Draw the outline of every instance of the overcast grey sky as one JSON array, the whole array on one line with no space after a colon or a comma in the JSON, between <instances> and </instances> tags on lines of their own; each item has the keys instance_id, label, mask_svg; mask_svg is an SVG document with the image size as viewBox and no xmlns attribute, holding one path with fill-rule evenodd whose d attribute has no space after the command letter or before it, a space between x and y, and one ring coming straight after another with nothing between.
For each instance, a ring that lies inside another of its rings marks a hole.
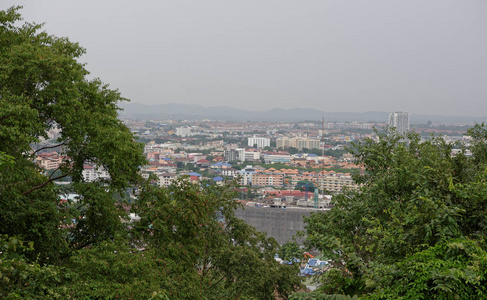
<instances>
[{"instance_id":1,"label":"overcast grey sky","mask_svg":"<svg viewBox=\"0 0 487 300\"><path fill-rule=\"evenodd\" d=\"M82 59L93 76L99 77L132 101L146 104L183 103L210 106L220 105L253 110L267 110L275 107L288 108L301 107L314 108L330 112L405 111L428 114L484 116L487 112L487 1L410 0L302 1L266 0L219 1L211 0L147 0L143 1L103 0L72 1L68 0L1 0L0 8L5 9L12 5L24 5L22 12L25 21L46 22L45 29L51 34L70 37L88 50Z\"/></svg>"}]
</instances>

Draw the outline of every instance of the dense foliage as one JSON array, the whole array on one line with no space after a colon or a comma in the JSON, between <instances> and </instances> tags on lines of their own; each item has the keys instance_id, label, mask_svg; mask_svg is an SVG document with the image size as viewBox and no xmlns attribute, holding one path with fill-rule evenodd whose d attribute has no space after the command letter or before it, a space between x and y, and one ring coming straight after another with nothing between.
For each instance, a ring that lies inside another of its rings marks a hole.
<instances>
[{"instance_id":1,"label":"dense foliage","mask_svg":"<svg viewBox=\"0 0 487 300\"><path fill-rule=\"evenodd\" d=\"M34 241L35 255L42 261L57 261L69 252L64 233L57 229L61 221L71 219L64 207L60 209L58 191L52 184L54 180L69 176L74 180L73 191L81 195L82 202L90 202L97 195L106 194L106 189L117 190L127 187L129 182L137 179L138 166L144 163L140 145L134 141L131 132L118 120L116 103L122 99L117 91L111 90L97 79L89 81L85 77L88 73L76 59L85 51L81 47L65 38L58 38L39 31L41 25L25 24L19 28L13 24L21 18L16 8L0 12L0 151L12 157L12 164L4 165L0 177L0 233L11 235L21 234L25 240ZM49 177L41 174L42 170L34 163L35 153L31 152L30 144L48 138L48 131L54 128L62 129L62 136L55 142L65 147L65 159L60 167L62 175ZM114 209L99 210L93 205L87 205L80 217L98 215L94 218L87 218L85 229L91 231L91 239L107 236L113 236L115 228L111 226L101 226L97 222L119 216ZM85 184L81 174L85 163L93 163L108 170L111 178L108 182Z\"/></svg>"},{"instance_id":2,"label":"dense foliage","mask_svg":"<svg viewBox=\"0 0 487 300\"><path fill-rule=\"evenodd\" d=\"M78 44L40 32L41 26L33 24L16 25L20 20L19 7L0 12L0 294L1 299L270 299L279 294L285 298L300 286L295 266L279 265L274 259L279 245L233 216L238 203L233 200L232 187L218 187L210 184L194 185L183 179L168 189L151 185L139 175L139 167L146 163L140 144L118 118L117 102L124 100L116 90L111 90L98 79L87 80L88 71L77 60L85 51ZM53 128L61 129L62 136L55 140L56 146L64 146L64 160L58 170L47 173L35 163L36 152L31 151L30 145L49 138L48 132ZM86 182L81 173L86 163L108 170L109 179ZM73 179L69 191L78 194L77 203L60 201L61 188L53 182L66 177ZM138 222L129 222L126 212L129 208L142 219ZM138 196L131 203L123 202L128 188Z\"/></svg>"},{"instance_id":3,"label":"dense foliage","mask_svg":"<svg viewBox=\"0 0 487 300\"><path fill-rule=\"evenodd\" d=\"M353 150L358 162L364 165L366 173L355 176L355 180L364 186L358 191L349 191L335 198L333 209L327 213L313 214L307 219L308 245L323 251L325 256L332 259L331 269L320 278L322 293L354 295L374 299L480 299L487 298L487 151L487 128L483 125L477 125L467 132L471 138L470 145L457 145L463 150L456 155L452 154L453 145L446 143L440 136L424 142L413 132L407 138L398 136L393 132L381 134L379 142L368 140L356 144Z\"/></svg>"}]
</instances>

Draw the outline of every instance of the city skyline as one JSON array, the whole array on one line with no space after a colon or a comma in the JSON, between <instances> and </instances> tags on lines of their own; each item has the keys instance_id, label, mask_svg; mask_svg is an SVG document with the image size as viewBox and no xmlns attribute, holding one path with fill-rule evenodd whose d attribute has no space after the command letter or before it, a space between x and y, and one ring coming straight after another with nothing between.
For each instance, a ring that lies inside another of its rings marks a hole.
<instances>
[{"instance_id":1,"label":"city skyline","mask_svg":"<svg viewBox=\"0 0 487 300\"><path fill-rule=\"evenodd\" d=\"M438 1L372 2L312 1L304 3L285 1L248 1L237 3L221 1L148 1L143 4L117 1L86 1L75 3L53 0L39 2L30 0L18 1L7 0L2 3L2 10L14 5L24 5L22 12L25 21L41 23L46 22L44 29L51 34L70 37L88 50L81 59L93 75L121 91L122 95L137 103L152 104L180 103L230 107L263 111L275 108L310 108L333 112L408 111L414 114L473 116L487 115L484 103L487 93L487 41L484 33L487 5L484 1Z\"/></svg>"}]
</instances>

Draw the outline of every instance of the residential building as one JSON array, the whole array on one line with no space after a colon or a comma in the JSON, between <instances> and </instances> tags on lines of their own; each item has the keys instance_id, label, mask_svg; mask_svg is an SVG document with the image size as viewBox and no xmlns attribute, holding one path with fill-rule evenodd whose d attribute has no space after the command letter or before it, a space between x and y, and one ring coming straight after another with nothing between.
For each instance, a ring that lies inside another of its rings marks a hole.
<instances>
[{"instance_id":1,"label":"residential building","mask_svg":"<svg viewBox=\"0 0 487 300\"><path fill-rule=\"evenodd\" d=\"M225 150L224 153L224 157L226 161L237 161L239 157L238 158L238 153L235 149L231 149L229 150Z\"/></svg>"},{"instance_id":2,"label":"residential building","mask_svg":"<svg viewBox=\"0 0 487 300\"><path fill-rule=\"evenodd\" d=\"M248 146L250 147L254 147L254 145L256 145L258 149L259 148L269 147L270 145L270 140L269 138L257 137L256 135L252 136L254 137L248 138Z\"/></svg>"},{"instance_id":3,"label":"residential building","mask_svg":"<svg viewBox=\"0 0 487 300\"><path fill-rule=\"evenodd\" d=\"M179 136L184 137L191 136L191 128L189 127L178 127L180 128L176 128L176 135Z\"/></svg>"},{"instance_id":4,"label":"residential building","mask_svg":"<svg viewBox=\"0 0 487 300\"><path fill-rule=\"evenodd\" d=\"M252 179L252 186L259 186L263 187L268 186L278 187L282 187L284 183L284 174L277 174L270 172L263 172L259 173L253 174Z\"/></svg>"},{"instance_id":5,"label":"residential building","mask_svg":"<svg viewBox=\"0 0 487 300\"><path fill-rule=\"evenodd\" d=\"M232 165L224 162L220 162L216 163L210 166L211 169L229 169L233 166Z\"/></svg>"},{"instance_id":6,"label":"residential building","mask_svg":"<svg viewBox=\"0 0 487 300\"><path fill-rule=\"evenodd\" d=\"M229 169L221 169L221 174L222 176L233 177L233 178L237 177L239 173L238 173L239 171L235 169L231 168Z\"/></svg>"},{"instance_id":7,"label":"residential building","mask_svg":"<svg viewBox=\"0 0 487 300\"><path fill-rule=\"evenodd\" d=\"M63 160L63 156L61 156L56 152L52 152L50 153L42 153L37 156L35 161L38 166L46 170L49 170L56 169L61 165Z\"/></svg>"},{"instance_id":8,"label":"residential building","mask_svg":"<svg viewBox=\"0 0 487 300\"><path fill-rule=\"evenodd\" d=\"M237 148L235 149L225 150L224 152L224 156L226 161L245 161L245 153L246 153L244 148Z\"/></svg>"},{"instance_id":9,"label":"residential building","mask_svg":"<svg viewBox=\"0 0 487 300\"><path fill-rule=\"evenodd\" d=\"M159 161L161 158L161 154L159 152L153 151L155 152L148 152L146 155L146 156L148 160Z\"/></svg>"},{"instance_id":10,"label":"residential building","mask_svg":"<svg viewBox=\"0 0 487 300\"><path fill-rule=\"evenodd\" d=\"M245 154L245 161L259 161L260 159L260 152L256 151L246 151Z\"/></svg>"},{"instance_id":11,"label":"residential building","mask_svg":"<svg viewBox=\"0 0 487 300\"><path fill-rule=\"evenodd\" d=\"M276 139L276 147L279 148L288 148L292 147L301 150L305 148L310 149L315 149L313 148L319 149L320 147L320 142L318 139L314 139L303 137L295 137L291 138L287 137L284 137Z\"/></svg>"},{"instance_id":12,"label":"residential building","mask_svg":"<svg viewBox=\"0 0 487 300\"><path fill-rule=\"evenodd\" d=\"M100 179L110 179L110 176L108 172L103 167L99 167L91 165L84 165L83 169L82 174L83 177L86 182L91 182L96 181Z\"/></svg>"},{"instance_id":13,"label":"residential building","mask_svg":"<svg viewBox=\"0 0 487 300\"><path fill-rule=\"evenodd\" d=\"M243 162L245 161L245 157L246 153L245 148L237 148L236 150L238 153L237 158L239 161Z\"/></svg>"},{"instance_id":14,"label":"residential building","mask_svg":"<svg viewBox=\"0 0 487 300\"><path fill-rule=\"evenodd\" d=\"M243 185L252 185L253 177L254 173L255 175L257 171L251 166L246 166L245 168L239 171L238 170L237 176L240 177L240 181L239 183Z\"/></svg>"},{"instance_id":15,"label":"residential building","mask_svg":"<svg viewBox=\"0 0 487 300\"><path fill-rule=\"evenodd\" d=\"M166 172L158 175L159 180L158 183L159 186L163 186L166 187L172 184L172 182L176 180L177 179L177 175L173 173Z\"/></svg>"},{"instance_id":16,"label":"residential building","mask_svg":"<svg viewBox=\"0 0 487 300\"><path fill-rule=\"evenodd\" d=\"M409 113L407 112L394 112L389 114L389 127L391 128L395 128L396 132L400 135L406 135L410 128Z\"/></svg>"},{"instance_id":17,"label":"residential building","mask_svg":"<svg viewBox=\"0 0 487 300\"><path fill-rule=\"evenodd\" d=\"M334 174L336 175L332 175L324 176L323 181L322 183L320 178L317 182L318 186L321 187L321 183L326 191L333 192L341 192L344 187L347 187L351 189L358 189L360 186L354 182L351 176L347 175L340 175Z\"/></svg>"},{"instance_id":18,"label":"residential building","mask_svg":"<svg viewBox=\"0 0 487 300\"><path fill-rule=\"evenodd\" d=\"M188 153L188 158L189 158L195 163L200 160L205 159L206 159L206 155L205 155L201 153L190 153L189 155Z\"/></svg>"}]
</instances>

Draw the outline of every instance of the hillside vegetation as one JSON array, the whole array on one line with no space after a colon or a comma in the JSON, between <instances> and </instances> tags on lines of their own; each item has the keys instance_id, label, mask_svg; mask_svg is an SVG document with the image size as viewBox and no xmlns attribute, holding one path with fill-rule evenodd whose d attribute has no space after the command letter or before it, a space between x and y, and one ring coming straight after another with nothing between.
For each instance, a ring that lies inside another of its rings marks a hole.
<instances>
[{"instance_id":1,"label":"hillside vegetation","mask_svg":"<svg viewBox=\"0 0 487 300\"><path fill-rule=\"evenodd\" d=\"M296 267L278 264L273 258L279 247L274 240L266 237L233 215L238 204L233 200L232 187L219 187L211 185L195 185L182 180L167 189L155 186L139 176L139 166L146 164L142 146L118 118L118 103L124 100L117 90L112 90L98 79L87 80L88 71L77 59L86 51L68 39L55 37L41 31L41 25L29 24L16 26L20 20L19 7L0 12L0 299L274 299L278 294L285 298L300 287ZM56 142L64 147L64 160L60 168L47 174L35 164L30 144L49 138L47 133L54 128L61 129L62 135ZM107 170L111 178L87 183L82 176L83 166L88 163ZM54 181L70 176L73 183L67 191L55 185ZM131 190L138 197L130 202L116 201ZM62 195L67 192L78 194L77 201L62 201ZM132 212L141 218L139 222L130 222L126 212Z\"/></svg>"},{"instance_id":2,"label":"hillside vegetation","mask_svg":"<svg viewBox=\"0 0 487 300\"><path fill-rule=\"evenodd\" d=\"M474 127L467 132L471 139L469 145L459 145L464 151L452 156L452 146L439 137L421 143L418 135L412 133L405 139L392 133L382 134L378 143L368 139L354 146L353 153L365 167L364 175L356 175L355 180L364 186L358 191L349 191L335 198L333 209L325 214L312 214L307 220L308 245L322 251L325 257L332 259L330 270L320 277L321 293L355 295L365 299L487 299L487 128L482 124ZM465 150L468 146L471 155Z\"/></svg>"}]
</instances>

